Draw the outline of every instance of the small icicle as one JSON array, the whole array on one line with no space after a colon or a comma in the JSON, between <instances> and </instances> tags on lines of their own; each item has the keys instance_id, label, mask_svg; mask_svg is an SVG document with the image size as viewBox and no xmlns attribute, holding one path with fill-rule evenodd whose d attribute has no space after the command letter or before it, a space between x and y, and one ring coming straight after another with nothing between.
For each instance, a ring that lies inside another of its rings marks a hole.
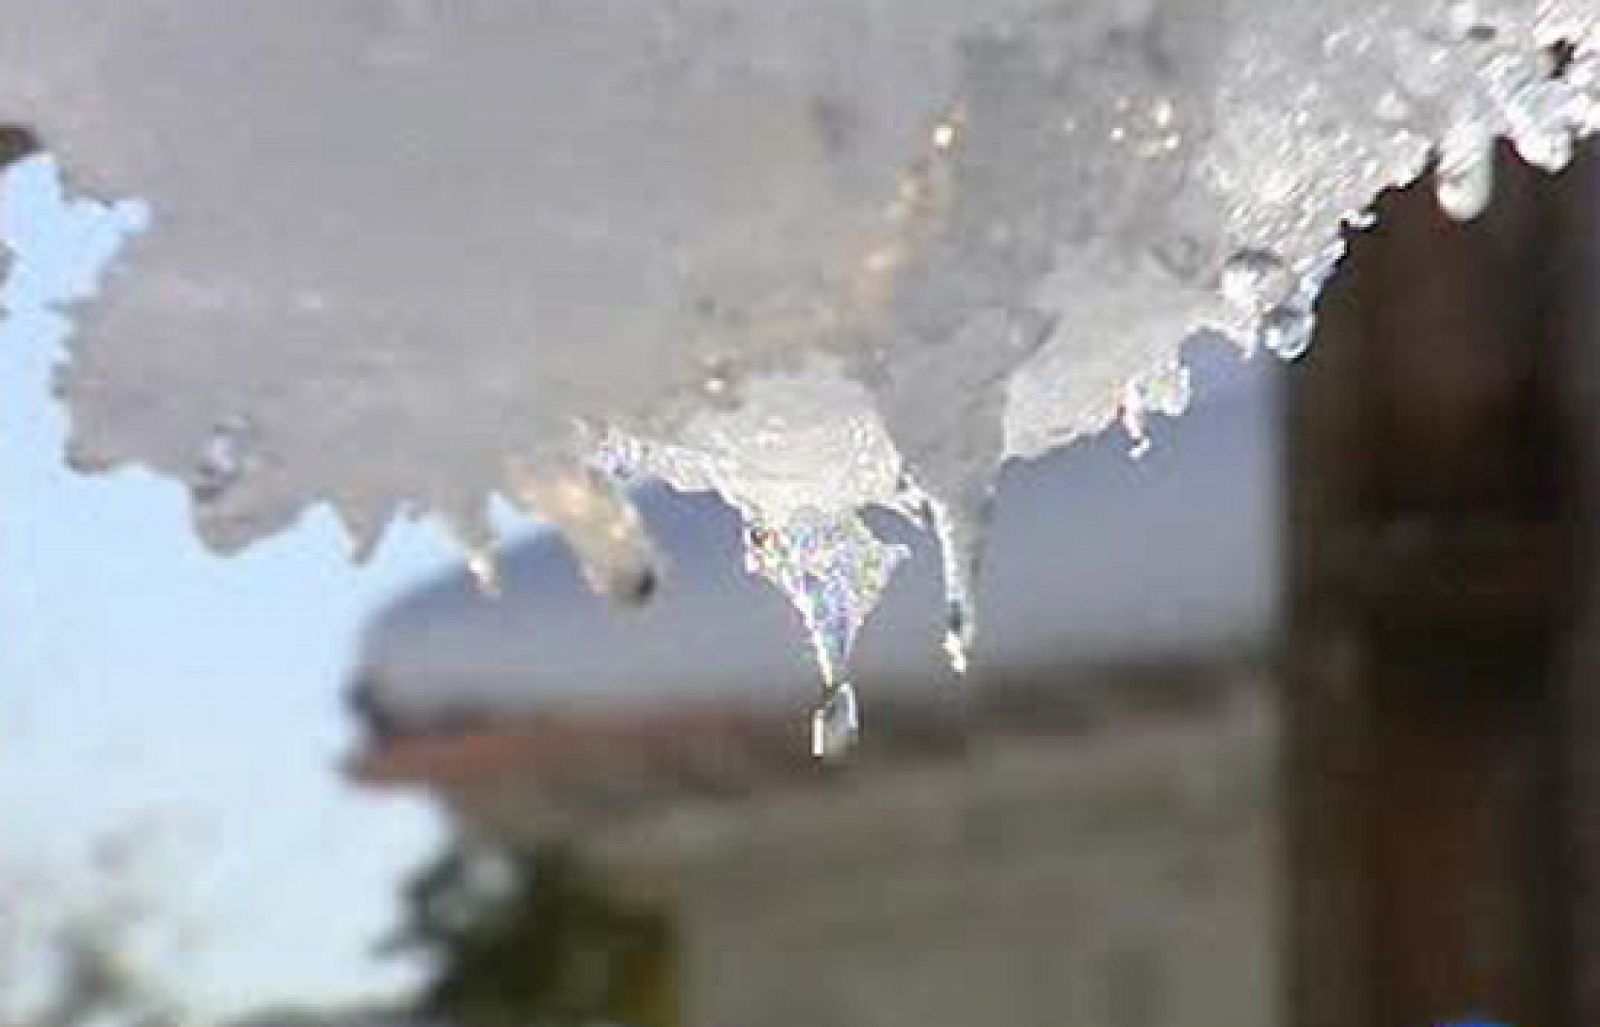
<instances>
[{"instance_id":1,"label":"small icicle","mask_svg":"<svg viewBox=\"0 0 1600 1027\"><path fill-rule=\"evenodd\" d=\"M821 698L812 718L812 751L819 757L839 756L852 745L860 723L854 687L846 679L849 658L857 632L879 600L897 564L908 554L904 546L882 543L854 513L829 514L807 507L774 524L757 521L746 528L746 570L771 582L781 590L799 612L807 630L821 676Z\"/></svg>"},{"instance_id":2,"label":"small icicle","mask_svg":"<svg viewBox=\"0 0 1600 1027\"><path fill-rule=\"evenodd\" d=\"M461 551L464 565L470 575L479 594L487 598L499 598L502 594L502 582L497 556L497 539L494 531L479 512L459 514L447 517L447 523Z\"/></svg>"},{"instance_id":3,"label":"small icicle","mask_svg":"<svg viewBox=\"0 0 1600 1027\"><path fill-rule=\"evenodd\" d=\"M1132 441L1130 457L1136 460L1147 454L1152 446L1148 433L1148 419L1152 413L1176 418L1186 411L1192 395L1191 377L1187 368L1175 360L1169 364L1143 376L1130 380L1124 388L1121 406L1123 427Z\"/></svg>"},{"instance_id":4,"label":"small icicle","mask_svg":"<svg viewBox=\"0 0 1600 1027\"><path fill-rule=\"evenodd\" d=\"M843 757L854 749L860 738L860 719L859 706L855 691L850 682L844 681L836 687L825 689L822 699L813 711L811 723L811 754L819 760L831 760Z\"/></svg>"},{"instance_id":5,"label":"small icicle","mask_svg":"<svg viewBox=\"0 0 1600 1027\"><path fill-rule=\"evenodd\" d=\"M953 672L963 676L967 673L969 666L968 648L970 639L965 636L964 629L951 625L946 632L940 645ZM952 616L951 621L955 621L956 617Z\"/></svg>"},{"instance_id":6,"label":"small icicle","mask_svg":"<svg viewBox=\"0 0 1600 1027\"><path fill-rule=\"evenodd\" d=\"M1310 309L1296 304L1285 304L1267 312L1260 323L1260 342L1263 347L1280 359L1286 362L1294 361L1309 351L1314 337L1315 325L1315 315Z\"/></svg>"},{"instance_id":7,"label":"small icicle","mask_svg":"<svg viewBox=\"0 0 1600 1027\"><path fill-rule=\"evenodd\" d=\"M1450 127L1441 145L1435 183L1436 196L1441 207L1448 216L1459 221L1473 220L1483 213L1492 198L1494 179L1493 135L1475 123L1466 122Z\"/></svg>"},{"instance_id":8,"label":"small icicle","mask_svg":"<svg viewBox=\"0 0 1600 1027\"><path fill-rule=\"evenodd\" d=\"M1147 413L1143 397L1136 381L1131 381L1125 385L1120 406L1121 414L1120 418L1122 427L1130 442L1128 457L1134 460L1140 460L1148 453L1152 446L1147 427Z\"/></svg>"},{"instance_id":9,"label":"small icicle","mask_svg":"<svg viewBox=\"0 0 1600 1027\"><path fill-rule=\"evenodd\" d=\"M970 652L975 636L975 603L973 588L978 562L978 524L985 518L986 504L971 514L959 513L944 503L928 499L928 518L932 523L940 547L946 606L946 628L941 647L953 671L963 676L968 670Z\"/></svg>"},{"instance_id":10,"label":"small icicle","mask_svg":"<svg viewBox=\"0 0 1600 1027\"><path fill-rule=\"evenodd\" d=\"M395 505L391 503L369 504L358 504L343 502L338 505L339 516L344 525L349 542L349 558L355 565L365 565L376 552L395 511Z\"/></svg>"},{"instance_id":11,"label":"small icicle","mask_svg":"<svg viewBox=\"0 0 1600 1027\"><path fill-rule=\"evenodd\" d=\"M473 579L479 594L487 598L500 598L503 593L503 586L497 557L492 547L468 547L463 561Z\"/></svg>"},{"instance_id":12,"label":"small icicle","mask_svg":"<svg viewBox=\"0 0 1600 1027\"><path fill-rule=\"evenodd\" d=\"M557 527L577 559L586 582L596 593L629 605L643 605L654 593L657 583L654 555L643 522L631 500L604 472L592 467L563 467L537 471L518 461L509 465L507 475L512 495L532 512Z\"/></svg>"}]
</instances>

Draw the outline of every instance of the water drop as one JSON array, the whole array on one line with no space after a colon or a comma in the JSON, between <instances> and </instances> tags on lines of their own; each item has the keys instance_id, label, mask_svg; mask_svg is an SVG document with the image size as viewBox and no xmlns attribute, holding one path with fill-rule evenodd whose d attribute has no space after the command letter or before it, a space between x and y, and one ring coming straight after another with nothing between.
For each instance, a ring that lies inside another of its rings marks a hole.
<instances>
[{"instance_id":1,"label":"water drop","mask_svg":"<svg viewBox=\"0 0 1600 1027\"><path fill-rule=\"evenodd\" d=\"M1586 120L1582 98L1571 86L1563 82L1544 81L1530 84L1516 91L1506 103L1506 112L1510 122L1512 141L1520 156L1529 164L1552 173L1562 170L1570 163L1574 155L1573 130Z\"/></svg>"},{"instance_id":2,"label":"water drop","mask_svg":"<svg viewBox=\"0 0 1600 1027\"><path fill-rule=\"evenodd\" d=\"M237 482L245 469L249 424L242 419L231 418L217 424L206 439L189 479L190 491L197 502L213 503L221 499Z\"/></svg>"},{"instance_id":3,"label":"water drop","mask_svg":"<svg viewBox=\"0 0 1600 1027\"><path fill-rule=\"evenodd\" d=\"M1309 349L1314 338L1315 316L1311 310L1297 305L1282 305L1272 309L1263 317L1260 328L1260 338L1262 346L1283 361L1292 361L1302 357Z\"/></svg>"},{"instance_id":4,"label":"water drop","mask_svg":"<svg viewBox=\"0 0 1600 1027\"><path fill-rule=\"evenodd\" d=\"M941 647L953 672L959 675L965 675L969 668L968 642L958 630L952 628L947 630L941 643Z\"/></svg>"},{"instance_id":5,"label":"water drop","mask_svg":"<svg viewBox=\"0 0 1600 1027\"><path fill-rule=\"evenodd\" d=\"M850 682L845 681L832 688L825 690L823 698L813 711L811 722L811 751L814 758L832 760L848 754L858 744L860 733L860 720L859 707L855 691Z\"/></svg>"},{"instance_id":6,"label":"water drop","mask_svg":"<svg viewBox=\"0 0 1600 1027\"><path fill-rule=\"evenodd\" d=\"M1180 416L1187 409L1192 393L1191 375L1187 368L1176 360L1143 376L1132 379L1124 386L1121 408L1122 426L1132 442L1129 453L1131 459L1139 460L1148 453L1152 444L1147 430L1150 414L1159 414L1170 417Z\"/></svg>"},{"instance_id":7,"label":"water drop","mask_svg":"<svg viewBox=\"0 0 1600 1027\"><path fill-rule=\"evenodd\" d=\"M490 598L498 598L502 595L503 587L497 557L492 547L470 547L465 554L464 563L480 595Z\"/></svg>"},{"instance_id":8,"label":"water drop","mask_svg":"<svg viewBox=\"0 0 1600 1027\"><path fill-rule=\"evenodd\" d=\"M1435 185L1438 202L1447 215L1458 221L1472 220L1482 214L1492 198L1494 178L1492 136L1474 126L1460 124L1448 131L1441 145Z\"/></svg>"}]
</instances>

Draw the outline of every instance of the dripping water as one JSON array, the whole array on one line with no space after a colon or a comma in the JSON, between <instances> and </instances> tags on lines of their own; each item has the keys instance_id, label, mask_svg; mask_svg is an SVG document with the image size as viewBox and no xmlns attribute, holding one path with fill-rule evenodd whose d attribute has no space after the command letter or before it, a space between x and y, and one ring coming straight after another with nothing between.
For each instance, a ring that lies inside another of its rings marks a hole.
<instances>
[{"instance_id":1,"label":"dripping water","mask_svg":"<svg viewBox=\"0 0 1600 1027\"><path fill-rule=\"evenodd\" d=\"M493 546L481 545L468 546L464 555L464 563L480 596L497 599L503 595L503 585L498 561Z\"/></svg>"},{"instance_id":2,"label":"dripping water","mask_svg":"<svg viewBox=\"0 0 1600 1027\"><path fill-rule=\"evenodd\" d=\"M1315 315L1310 309L1297 303L1279 305L1269 311L1262 319L1260 327L1260 344L1275 356L1284 361L1293 361L1303 356L1310 348L1314 337Z\"/></svg>"},{"instance_id":3,"label":"dripping water","mask_svg":"<svg viewBox=\"0 0 1600 1027\"><path fill-rule=\"evenodd\" d=\"M858 700L854 689L849 681L842 681L836 686L825 686L823 697L812 713L810 736L812 756L820 760L834 760L846 755L854 749L860 738L860 717Z\"/></svg>"},{"instance_id":4,"label":"dripping water","mask_svg":"<svg viewBox=\"0 0 1600 1027\"><path fill-rule=\"evenodd\" d=\"M237 484L245 470L250 431L249 423L240 418L228 418L214 426L202 447L189 477L190 492L196 501L205 504L216 503Z\"/></svg>"}]
</instances>

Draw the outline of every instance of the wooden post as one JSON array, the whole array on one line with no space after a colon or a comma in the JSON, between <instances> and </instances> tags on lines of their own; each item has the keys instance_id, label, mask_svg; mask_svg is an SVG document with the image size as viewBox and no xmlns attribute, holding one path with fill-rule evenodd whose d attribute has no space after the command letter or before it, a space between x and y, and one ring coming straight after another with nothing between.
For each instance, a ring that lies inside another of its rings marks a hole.
<instances>
[{"instance_id":1,"label":"wooden post","mask_svg":"<svg viewBox=\"0 0 1600 1027\"><path fill-rule=\"evenodd\" d=\"M1568 888L1560 898L1564 984L1560 997L1565 1024L1600 1025L1600 147L1593 147L1564 184L1556 262L1560 301L1552 326L1562 340L1562 410L1575 482L1572 516L1576 523L1571 604L1565 619L1559 695L1561 755L1557 804L1560 879Z\"/></svg>"},{"instance_id":2,"label":"wooden post","mask_svg":"<svg viewBox=\"0 0 1600 1027\"><path fill-rule=\"evenodd\" d=\"M1600 703L1567 687L1581 664L1568 627L1579 581L1595 576L1576 562L1595 520L1581 500L1597 478L1581 464L1597 395L1572 388L1574 374L1593 374L1600 327L1577 300L1593 289L1593 217L1579 224L1595 186L1591 160L1554 182L1501 155L1496 203L1480 221L1458 226L1441 215L1426 186L1387 196L1376 229L1359 236L1323 303L1318 345L1289 375L1285 718L1289 942L1289 1017L1292 1027L1420 1027L1475 1018L1532 1027L1600 1025L1600 1012L1578 1018L1578 945L1600 940L1572 932L1580 867L1600 853L1600 839L1574 831L1596 794L1596 782L1578 779L1562 727L1575 707L1589 712L1588 740L1600 745ZM1600 882L1590 881L1590 907L1600 909Z\"/></svg>"}]
</instances>

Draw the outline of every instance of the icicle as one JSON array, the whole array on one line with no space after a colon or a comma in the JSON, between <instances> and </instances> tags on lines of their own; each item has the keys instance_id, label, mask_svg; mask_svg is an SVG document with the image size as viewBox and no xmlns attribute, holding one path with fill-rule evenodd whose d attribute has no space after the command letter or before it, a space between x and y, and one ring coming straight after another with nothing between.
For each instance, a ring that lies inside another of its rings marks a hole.
<instances>
[{"instance_id":1,"label":"icicle","mask_svg":"<svg viewBox=\"0 0 1600 1027\"><path fill-rule=\"evenodd\" d=\"M774 583L798 610L807 630L821 676L821 697L812 719L813 753L819 756L836 756L853 741L860 720L853 686L846 679L847 665L857 632L880 598L897 564L909 554L904 546L882 543L854 513L830 514L806 507L776 524L750 523L745 536L747 570Z\"/></svg>"},{"instance_id":2,"label":"icicle","mask_svg":"<svg viewBox=\"0 0 1600 1027\"><path fill-rule=\"evenodd\" d=\"M969 668L970 629L968 627L969 620L964 611L953 606L947 610L947 627L941 644L941 648L952 671L958 675L965 675Z\"/></svg>"},{"instance_id":3,"label":"icicle","mask_svg":"<svg viewBox=\"0 0 1600 1027\"><path fill-rule=\"evenodd\" d=\"M1535 82L1518 91L1508 102L1506 109L1511 128L1510 135L1517 152L1528 164L1552 173L1559 172L1569 165L1574 155L1573 131L1581 119L1579 98L1571 88L1562 82Z\"/></svg>"},{"instance_id":4,"label":"icicle","mask_svg":"<svg viewBox=\"0 0 1600 1027\"><path fill-rule=\"evenodd\" d=\"M499 598L503 593L503 585L500 574L498 559L492 547L474 547L467 550L464 558L465 566L471 575L480 594L486 597Z\"/></svg>"},{"instance_id":5,"label":"icicle","mask_svg":"<svg viewBox=\"0 0 1600 1027\"><path fill-rule=\"evenodd\" d=\"M507 468L512 496L536 515L548 521L560 531L576 557L586 582L596 593L626 604L643 604L653 595L657 582L654 556L643 522L628 496L602 471L592 467L561 467L540 472L516 461Z\"/></svg>"},{"instance_id":6,"label":"icicle","mask_svg":"<svg viewBox=\"0 0 1600 1027\"><path fill-rule=\"evenodd\" d=\"M1187 368L1176 360L1150 374L1130 380L1124 388L1121 406L1121 418L1122 426L1132 442L1129 455L1136 460L1146 455L1151 447L1148 431L1148 419L1151 414L1159 414L1170 417L1180 416L1188 407L1192 391L1191 377Z\"/></svg>"},{"instance_id":7,"label":"icicle","mask_svg":"<svg viewBox=\"0 0 1600 1027\"><path fill-rule=\"evenodd\" d=\"M365 564L376 551L394 512L394 505L362 506L347 503L336 506L339 518L344 525L350 546L350 560L357 565Z\"/></svg>"},{"instance_id":8,"label":"icicle","mask_svg":"<svg viewBox=\"0 0 1600 1027\"><path fill-rule=\"evenodd\" d=\"M976 629L974 588L979 560L979 538L981 525L987 518L987 501L980 502L973 511L961 511L941 501L928 499L928 515L940 547L945 594L945 631L941 647L953 671L961 676L967 672Z\"/></svg>"},{"instance_id":9,"label":"icicle","mask_svg":"<svg viewBox=\"0 0 1600 1027\"><path fill-rule=\"evenodd\" d=\"M1149 451L1152 445L1147 428L1147 413L1136 382L1131 381L1125 385L1120 406L1121 413L1120 418L1122 427L1130 442L1129 457L1134 460L1142 459Z\"/></svg>"},{"instance_id":10,"label":"icicle","mask_svg":"<svg viewBox=\"0 0 1600 1027\"><path fill-rule=\"evenodd\" d=\"M1435 188L1438 201L1445 213L1454 219L1462 221L1471 220L1482 214L1492 198L1494 173L1493 162L1493 134L1475 122L1463 121L1451 127L1440 146Z\"/></svg>"},{"instance_id":11,"label":"icicle","mask_svg":"<svg viewBox=\"0 0 1600 1027\"><path fill-rule=\"evenodd\" d=\"M464 565L469 573L479 594L487 598L500 598L503 588L497 556L498 539L495 532L481 514L475 512L470 514L459 514L447 519L450 530L462 552Z\"/></svg>"}]
</instances>

